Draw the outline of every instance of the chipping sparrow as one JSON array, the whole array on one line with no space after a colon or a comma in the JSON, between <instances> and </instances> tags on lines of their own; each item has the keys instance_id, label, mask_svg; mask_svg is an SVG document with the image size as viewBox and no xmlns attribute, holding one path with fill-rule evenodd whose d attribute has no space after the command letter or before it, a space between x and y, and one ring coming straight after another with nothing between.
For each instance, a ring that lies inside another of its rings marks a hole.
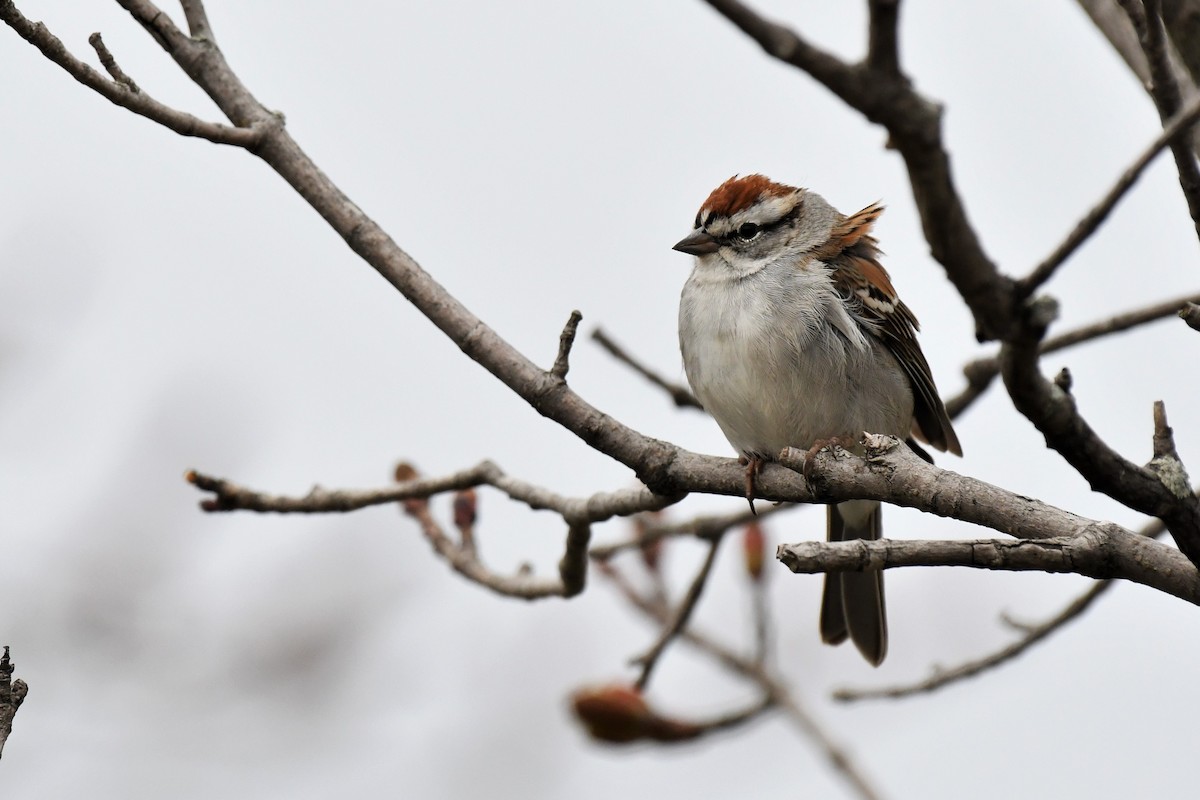
<instances>
[{"instance_id":1,"label":"chipping sparrow","mask_svg":"<svg viewBox=\"0 0 1200 800\"><path fill-rule=\"evenodd\" d=\"M853 448L864 432L919 438L939 450L961 454L961 449L916 338L917 319L898 297L880 261L877 242L869 233L884 208L876 203L850 216L842 215L817 194L753 175L731 178L712 192L695 218L695 230L673 248L695 256L695 266L682 291L679 318L680 341L685 370L693 391L747 465L747 495L752 501L755 473L785 447L811 448L834 440ZM887 654L887 632L881 572L827 574L819 626L824 642L837 645L849 636L867 660L877 666ZM832 541L881 537L881 507L877 501L851 500L828 506L827 538Z\"/></svg>"}]
</instances>

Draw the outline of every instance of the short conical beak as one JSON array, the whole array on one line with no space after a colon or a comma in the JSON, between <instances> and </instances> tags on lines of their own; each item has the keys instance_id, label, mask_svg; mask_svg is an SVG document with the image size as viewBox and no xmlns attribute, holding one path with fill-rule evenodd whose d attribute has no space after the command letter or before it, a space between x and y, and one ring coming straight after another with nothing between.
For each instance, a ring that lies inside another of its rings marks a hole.
<instances>
[{"instance_id":1,"label":"short conical beak","mask_svg":"<svg viewBox=\"0 0 1200 800\"><path fill-rule=\"evenodd\" d=\"M702 230L696 230L674 245L673 249L688 254L699 256L715 252L720 248L720 243L710 235Z\"/></svg>"}]
</instances>

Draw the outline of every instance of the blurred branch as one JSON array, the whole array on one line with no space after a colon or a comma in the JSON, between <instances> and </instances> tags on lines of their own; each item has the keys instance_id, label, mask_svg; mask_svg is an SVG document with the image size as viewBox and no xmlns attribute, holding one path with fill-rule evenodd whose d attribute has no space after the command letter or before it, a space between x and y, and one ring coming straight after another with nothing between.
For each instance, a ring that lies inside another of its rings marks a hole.
<instances>
[{"instance_id":1,"label":"blurred branch","mask_svg":"<svg viewBox=\"0 0 1200 800\"><path fill-rule=\"evenodd\" d=\"M748 524L756 519L761 519L798 506L787 504L777 504L764 509L755 514L748 509L719 515L701 515L675 522L664 520L649 520L644 523L644 529L637 537L610 544L593 547L590 552L591 558L601 560L610 558L622 551L639 549L664 539L679 536L691 536L703 539L712 539L731 528Z\"/></svg>"},{"instance_id":2,"label":"blurred branch","mask_svg":"<svg viewBox=\"0 0 1200 800\"><path fill-rule=\"evenodd\" d=\"M1149 66L1150 78L1148 89L1164 125L1179 112L1183 102L1183 92L1168 50L1165 27L1162 18L1160 0L1118 0L1128 16L1136 32ZM1194 146L1176 139L1170 142L1181 186L1196 231L1200 235L1200 166L1197 162Z\"/></svg>"},{"instance_id":3,"label":"blurred branch","mask_svg":"<svg viewBox=\"0 0 1200 800\"><path fill-rule=\"evenodd\" d=\"M12 680L15 667L10 658L10 651L8 646L4 646L0 661L0 756L2 756L5 743L11 732L15 715L28 693L28 685L21 679Z\"/></svg>"},{"instance_id":4,"label":"blurred branch","mask_svg":"<svg viewBox=\"0 0 1200 800\"><path fill-rule=\"evenodd\" d=\"M1200 96L1192 103L1173 116L1153 142L1132 163L1098 204L1082 218L1062 243L1026 277L1019 282L1019 290L1026 295L1031 294L1051 277L1058 268L1097 230L1120 200L1128 191L1155 157L1165 148L1190 131L1200 117Z\"/></svg>"},{"instance_id":5,"label":"blurred branch","mask_svg":"<svg viewBox=\"0 0 1200 800\"><path fill-rule=\"evenodd\" d=\"M734 673L754 683L769 700L768 708L779 708L810 742L820 750L831 768L850 784L859 797L870 800L879 796L849 753L836 743L822 725L789 690L784 682L770 673L765 665L744 657L711 636L689 627L681 631L680 638ZM607 560L596 563L597 571L609 580L628 602L659 625L666 625L669 620L669 611L665 605L657 604L637 591L620 570Z\"/></svg>"},{"instance_id":6,"label":"blurred branch","mask_svg":"<svg viewBox=\"0 0 1200 800\"><path fill-rule=\"evenodd\" d=\"M1065 607L1060 613L1040 624L1031 627L1024 637L987 656L964 663L951 669L936 669L930 678L913 684L858 689L844 688L835 690L832 695L837 701L848 702L871 699L896 699L934 691L952 683L978 675L1014 659L1083 613L1102 595L1116 584L1110 580L1101 580Z\"/></svg>"},{"instance_id":7,"label":"blurred branch","mask_svg":"<svg viewBox=\"0 0 1200 800\"><path fill-rule=\"evenodd\" d=\"M1121 332L1177 314L1183 316L1183 310L1190 304L1200 303L1200 293L1171 299L1082 326L1043 340L1038 347L1038 355L1044 355L1115 333ZM947 412L952 419L961 414L988 388L1000 372L1000 358L994 355L969 362L962 370L969 384L962 392L946 400Z\"/></svg>"},{"instance_id":8,"label":"blurred branch","mask_svg":"<svg viewBox=\"0 0 1200 800\"><path fill-rule=\"evenodd\" d=\"M869 12L868 47L867 64L872 71L900 75L900 64L898 42L898 29L900 0L869 0L868 6Z\"/></svg>"},{"instance_id":9,"label":"blurred branch","mask_svg":"<svg viewBox=\"0 0 1200 800\"><path fill-rule=\"evenodd\" d=\"M632 663L641 664L642 671L634 686L640 691L645 689L657 663L669 644L687 625L709 578L723 534L718 534L710 540L706 557L684 596L657 640L646 653L634 659Z\"/></svg>"},{"instance_id":10,"label":"blurred branch","mask_svg":"<svg viewBox=\"0 0 1200 800\"><path fill-rule=\"evenodd\" d=\"M703 410L702 406L689 389L681 384L668 381L636 359L614 341L602 329L598 328L592 332L592 338L604 349L620 362L627 365L651 383L667 392L678 407L682 408L689 407Z\"/></svg>"},{"instance_id":11,"label":"blurred branch","mask_svg":"<svg viewBox=\"0 0 1200 800\"><path fill-rule=\"evenodd\" d=\"M884 698L893 699L931 692L958 681L978 675L1013 660L1088 610L1094 602L1116 584L1110 578L1099 581L1072 601L1057 614L1041 623L1020 625L1023 637L993 653L949 669L935 668L930 678L915 683L873 688L843 688L833 691L834 699L844 702ZM1156 538L1166 531L1162 521L1153 520L1138 533L1141 537Z\"/></svg>"}]
</instances>

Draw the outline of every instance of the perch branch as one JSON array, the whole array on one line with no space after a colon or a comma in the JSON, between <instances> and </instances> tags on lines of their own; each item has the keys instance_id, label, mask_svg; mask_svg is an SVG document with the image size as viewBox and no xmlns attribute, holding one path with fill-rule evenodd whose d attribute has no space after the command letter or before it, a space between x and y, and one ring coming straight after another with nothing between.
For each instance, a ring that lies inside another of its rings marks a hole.
<instances>
[{"instance_id":1,"label":"perch branch","mask_svg":"<svg viewBox=\"0 0 1200 800\"><path fill-rule=\"evenodd\" d=\"M1058 613L1041 623L1019 626L1024 635L1016 641L988 655L969 661L950 669L935 668L930 678L915 683L871 688L844 688L833 691L834 699L844 702L884 698L900 698L934 691L952 683L978 675L1013 660L1070 622L1076 619L1104 594L1115 585L1114 581L1106 579L1099 581L1072 601ZM1152 520L1138 534L1148 538L1157 538L1165 532L1165 527L1160 520Z\"/></svg>"}]
</instances>

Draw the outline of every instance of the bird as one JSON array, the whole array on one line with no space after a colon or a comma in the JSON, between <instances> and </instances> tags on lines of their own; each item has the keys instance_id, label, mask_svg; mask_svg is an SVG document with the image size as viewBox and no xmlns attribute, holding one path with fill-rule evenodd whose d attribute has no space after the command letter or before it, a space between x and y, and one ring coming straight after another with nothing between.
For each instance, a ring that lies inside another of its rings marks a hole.
<instances>
[{"instance_id":1,"label":"bird","mask_svg":"<svg viewBox=\"0 0 1200 800\"><path fill-rule=\"evenodd\" d=\"M679 339L685 372L692 391L746 465L746 492L753 508L754 476L786 447L815 450L832 442L858 452L864 431L904 438L924 459L929 457L913 439L961 457L962 450L917 339L918 319L896 293L872 230L885 208L877 202L846 216L812 190L778 183L760 174L731 177L711 192L695 217L693 230L672 248L694 257L693 269L682 290L679 309ZM888 640L882 571L826 573L819 623L822 640L835 646L849 638L867 661L877 667L887 655ZM883 509L877 500L848 500L827 506L827 541L881 538Z\"/></svg>"}]
</instances>

